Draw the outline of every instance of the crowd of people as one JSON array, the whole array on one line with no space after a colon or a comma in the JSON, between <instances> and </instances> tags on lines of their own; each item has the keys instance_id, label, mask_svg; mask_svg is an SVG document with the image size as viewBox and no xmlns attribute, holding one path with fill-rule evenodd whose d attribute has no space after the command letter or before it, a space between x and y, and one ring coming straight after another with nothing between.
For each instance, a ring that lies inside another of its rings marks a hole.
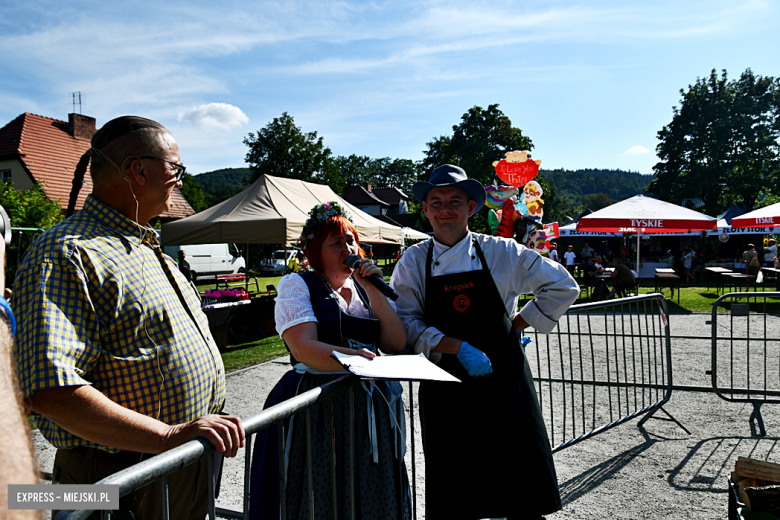
<instances>
[{"instance_id":1,"label":"crowd of people","mask_svg":"<svg viewBox=\"0 0 780 520\"><path fill-rule=\"evenodd\" d=\"M410 248L399 259L391 281L398 302L386 297L369 279L383 273L364 253L350 214L335 201L323 201L312 210L301 235L301 250L278 285L275 313L276 327L289 351L291 368L268 396L267 407L333 380L345 371L330 355L333 350L372 359L381 354L420 353L459 379L461 383L423 382L420 395L426 468L426 518L538 518L562 507L552 455L524 349L526 327L548 334L580 293L568 269L512 240L470 232L468 221L485 203L485 188L456 165L437 166L427 182L418 182L412 190L433 228L433 238ZM44 437L57 448L52 475L52 484L88 484L198 437L209 441L220 455L233 458L246 441L240 418L224 413L226 399L224 367L189 275L185 251L175 261L164 254L149 221L171 207L171 194L185 172L175 139L160 123L124 115L105 124L93 137L75 172L75 197L88 168L94 185L81 210L38 237L17 270L13 308L18 320L14 358L21 397ZM353 496L358 519L412 518L411 497L403 456L405 428L401 385L391 381L364 381L354 389L354 404L343 393L335 398L331 412L322 405L312 406L310 428L296 415L289 420L282 440L274 427L257 436L252 464L251 517L278 519L282 499L289 518L347 516ZM204 518L210 488L206 459L169 475L166 495L157 484L134 491L120 500L121 518L158 518L166 501L172 518ZM338 495L331 495L331 450L336 456ZM27 470L15 472L19 483L29 482L30 442L26 438ZM536 296L518 311L519 294ZM355 486L346 485L348 471L356 471ZM354 266L345 265L350 254L363 258ZM279 445L286 445L283 467L278 460ZM278 487L281 470L285 489ZM312 481L314 494L305 491Z\"/></svg>"}]
</instances>

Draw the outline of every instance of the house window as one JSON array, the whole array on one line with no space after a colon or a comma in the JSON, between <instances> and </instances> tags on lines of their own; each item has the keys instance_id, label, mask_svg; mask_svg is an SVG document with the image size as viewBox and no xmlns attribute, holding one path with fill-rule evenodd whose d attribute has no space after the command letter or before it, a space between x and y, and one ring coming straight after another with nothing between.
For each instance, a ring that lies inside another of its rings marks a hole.
<instances>
[{"instance_id":1,"label":"house window","mask_svg":"<svg viewBox=\"0 0 780 520\"><path fill-rule=\"evenodd\" d=\"M11 182L11 170L0 170L0 182L8 183Z\"/></svg>"}]
</instances>

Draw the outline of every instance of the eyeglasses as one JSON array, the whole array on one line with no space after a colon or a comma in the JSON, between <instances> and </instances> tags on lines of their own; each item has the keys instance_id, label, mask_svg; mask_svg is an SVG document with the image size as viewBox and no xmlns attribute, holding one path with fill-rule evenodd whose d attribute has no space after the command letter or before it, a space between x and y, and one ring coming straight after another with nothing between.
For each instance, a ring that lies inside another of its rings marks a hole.
<instances>
[{"instance_id":1,"label":"eyeglasses","mask_svg":"<svg viewBox=\"0 0 780 520\"><path fill-rule=\"evenodd\" d=\"M176 167L175 174L175 178L176 182L180 181L186 171L186 167L184 165L162 159L152 156L140 156L140 159L154 159L163 162L167 163Z\"/></svg>"}]
</instances>

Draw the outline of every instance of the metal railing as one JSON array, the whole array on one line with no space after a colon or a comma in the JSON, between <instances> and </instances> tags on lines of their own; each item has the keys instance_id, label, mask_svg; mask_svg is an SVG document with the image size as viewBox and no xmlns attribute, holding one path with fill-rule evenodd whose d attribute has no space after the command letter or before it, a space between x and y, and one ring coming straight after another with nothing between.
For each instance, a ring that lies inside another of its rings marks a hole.
<instances>
[{"instance_id":1,"label":"metal railing","mask_svg":"<svg viewBox=\"0 0 780 520\"><path fill-rule=\"evenodd\" d=\"M314 404L329 402L336 395L345 391L350 392L350 406L352 402L353 386L360 382L358 378L351 376L343 376L331 382L308 391L258 413L242 421L246 434L243 504L243 512L238 512L219 508L215 506L214 486L209 484L208 509L209 518L214 520L217 514L247 519L249 512L250 467L251 469L253 435L266 428L278 425L280 439L284 439L284 420L299 412L305 413L307 427L309 422L309 411ZM214 458L215 448L207 441L198 439L163 453L109 476L96 483L119 485L121 497L156 481L161 486L162 498L162 519L169 520L168 502L168 487L167 476L206 457L208 462L208 482L213 483L215 477ZM92 510L78 510L57 515L57 519L84 520L92 514ZM311 476L311 446L307 442L306 451L309 474ZM286 518L283 480L281 490L282 519ZM282 468L284 457L284 443L279 442L279 454ZM102 511L102 519L108 519L112 517L111 511ZM313 497L311 477L308 482L308 496ZM331 484L335 491L336 481L331 478ZM353 520L355 509L354 502L351 507ZM334 439L333 425L331 421L331 433ZM350 413L350 419L354 418L354 413ZM350 443L353 449L355 443ZM354 483L354 473L351 477ZM310 509L313 518L313 508Z\"/></svg>"},{"instance_id":2,"label":"metal railing","mask_svg":"<svg viewBox=\"0 0 780 520\"><path fill-rule=\"evenodd\" d=\"M670 338L666 301L660 293L603 302L572 306L550 335L533 334L534 341L525 351L535 377L538 396L553 449L557 452L643 414L640 425L658 411L665 413L667 418L686 429L662 408L672 395L672 370L670 352ZM311 405L329 402L332 397L344 391L353 392L352 386L358 382L357 378L345 376L260 412L242 421L247 435L244 465L243 510L239 511L216 508L213 487L209 486L208 513L213 520L215 513L236 518L248 518L253 436L261 430L277 424L280 439L285 439L284 420L300 412L307 419ZM163 494L163 518L167 520L167 475L196 462L203 457L208 457L209 483L214 479L213 447L205 440L196 440L157 456L103 479L99 484L119 484L121 497L158 480ZM410 418L412 510L417 517L414 402L412 387L409 383L408 392ZM74 511L66 517L74 520L89 517L91 511ZM284 474L280 473L281 505L284 509ZM284 460L284 444L280 443L280 461ZM311 463L310 446L307 442L307 463ZM336 478L331 480L335 497ZM103 518L110 518L110 512L103 511ZM309 498L313 499L309 478Z\"/></svg>"},{"instance_id":3,"label":"metal railing","mask_svg":"<svg viewBox=\"0 0 780 520\"><path fill-rule=\"evenodd\" d=\"M712 307L711 332L711 374L712 388L719 397L727 401L752 403L753 409L749 421L757 420L761 435L767 435L760 409L763 404L780 402L780 292L740 292L725 294L716 300ZM726 307L731 311L727 314L718 312L718 307Z\"/></svg>"},{"instance_id":4,"label":"metal railing","mask_svg":"<svg viewBox=\"0 0 780 520\"><path fill-rule=\"evenodd\" d=\"M667 416L656 418L674 421L687 432L681 424L662 408L672 395L672 371L668 311L665 299L660 293L572 306L549 335L534 333L526 354L537 384L537 392L553 450L558 451L642 415L639 426L659 411Z\"/></svg>"}]
</instances>

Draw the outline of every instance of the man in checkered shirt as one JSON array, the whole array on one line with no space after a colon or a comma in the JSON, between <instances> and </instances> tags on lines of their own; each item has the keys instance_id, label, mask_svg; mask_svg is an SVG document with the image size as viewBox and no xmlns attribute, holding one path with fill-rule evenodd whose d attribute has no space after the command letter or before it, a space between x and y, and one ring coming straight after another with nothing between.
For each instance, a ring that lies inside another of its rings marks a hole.
<instances>
[{"instance_id":1,"label":"man in checkered shirt","mask_svg":"<svg viewBox=\"0 0 780 520\"><path fill-rule=\"evenodd\" d=\"M21 389L27 406L36 414L36 423L47 440L58 448L53 471L54 483L91 484L121 469L196 438L208 439L224 456L233 456L244 443L244 432L239 418L220 414L225 400L224 368L194 287L188 284L172 259L162 254L156 233L147 222L170 208L173 188L180 185L184 170L174 138L162 125L144 118L125 116L107 122L94 136L77 169L73 187L80 187L88 162L94 187L80 211L40 236L28 252L16 276L14 306L19 318L16 355ZM204 460L169 476L171 518L204 518L207 507L207 467ZM133 510L139 519L159 516L161 495L155 483L123 499L122 508Z\"/></svg>"}]
</instances>

